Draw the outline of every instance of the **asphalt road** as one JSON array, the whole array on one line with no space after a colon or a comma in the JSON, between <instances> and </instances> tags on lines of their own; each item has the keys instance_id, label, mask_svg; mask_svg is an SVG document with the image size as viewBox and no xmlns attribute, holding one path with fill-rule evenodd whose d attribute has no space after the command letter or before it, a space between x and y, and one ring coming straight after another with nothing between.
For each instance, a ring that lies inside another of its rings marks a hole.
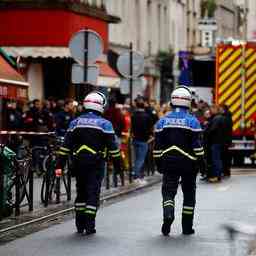
<instances>
[{"instance_id":1,"label":"asphalt road","mask_svg":"<svg viewBox=\"0 0 256 256\"><path fill-rule=\"evenodd\" d=\"M133 196L108 206L102 208L98 214L97 225L97 235L90 237L76 235L73 221L68 221L9 243L0 247L0 255L3 256L71 256L89 255L98 256L151 256L155 255L162 256L166 255L179 256L223 256L230 255L230 245L225 232L221 227L221 224L232 221L241 221L256 225L256 206L255 202L256 186L256 175L251 175L242 176L238 175L217 185L204 184L199 182L198 186L197 205L195 223L196 235L189 237L184 237L181 233L181 221L180 217L181 207L181 192L178 193L177 200L177 204L176 219L170 237L161 237L160 230L162 215L161 205L160 184L145 192L139 192ZM237 251L237 255L242 256L246 248L249 237L243 236L239 236L236 243ZM233 252L232 256L236 256Z\"/></svg>"}]
</instances>

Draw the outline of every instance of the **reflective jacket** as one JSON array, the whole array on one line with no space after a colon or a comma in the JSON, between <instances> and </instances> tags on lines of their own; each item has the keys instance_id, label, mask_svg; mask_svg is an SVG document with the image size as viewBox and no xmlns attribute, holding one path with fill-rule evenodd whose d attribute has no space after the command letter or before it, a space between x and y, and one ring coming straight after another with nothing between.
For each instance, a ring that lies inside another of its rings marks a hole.
<instances>
[{"instance_id":1,"label":"reflective jacket","mask_svg":"<svg viewBox=\"0 0 256 256\"><path fill-rule=\"evenodd\" d=\"M165 116L158 121L155 127L155 142L154 157L157 162L164 160L177 160L184 161L188 164L188 161L196 161L204 155L204 148L203 148L200 135L202 131L199 121L184 108L174 108L173 112L170 112Z\"/></svg>"},{"instance_id":2,"label":"reflective jacket","mask_svg":"<svg viewBox=\"0 0 256 256\"><path fill-rule=\"evenodd\" d=\"M121 155L115 139L115 135L112 124L108 120L104 119L101 115L94 112L89 112L82 115L70 123L68 130L65 136L63 148L62 146L59 151L59 156L65 156L69 154L74 154L78 159L80 155L88 160L88 162L97 164L99 160L100 162L104 160L106 155L106 149L114 161L115 168L120 169L120 159Z\"/></svg>"}]
</instances>

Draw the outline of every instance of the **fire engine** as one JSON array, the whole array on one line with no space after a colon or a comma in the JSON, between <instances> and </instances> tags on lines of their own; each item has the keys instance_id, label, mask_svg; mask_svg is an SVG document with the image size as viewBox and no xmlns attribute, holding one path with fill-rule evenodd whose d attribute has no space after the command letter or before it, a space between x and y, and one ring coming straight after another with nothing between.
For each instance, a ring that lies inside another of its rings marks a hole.
<instances>
[{"instance_id":1,"label":"fire engine","mask_svg":"<svg viewBox=\"0 0 256 256\"><path fill-rule=\"evenodd\" d=\"M256 112L256 44L250 43L242 43L238 45L221 44L217 46L216 61L216 76L215 99L215 103L222 105L224 104L228 106L232 114L233 124L233 144L231 148L233 159L233 163L236 165L243 165L245 157L250 157L255 151L254 131L252 123L252 117Z\"/></svg>"}]
</instances>

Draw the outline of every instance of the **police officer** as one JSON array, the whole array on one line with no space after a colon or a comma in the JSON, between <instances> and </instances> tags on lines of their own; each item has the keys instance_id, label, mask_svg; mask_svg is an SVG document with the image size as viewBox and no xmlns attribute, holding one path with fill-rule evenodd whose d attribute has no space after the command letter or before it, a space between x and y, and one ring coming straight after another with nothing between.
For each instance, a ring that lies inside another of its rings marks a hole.
<instances>
[{"instance_id":1,"label":"police officer","mask_svg":"<svg viewBox=\"0 0 256 256\"><path fill-rule=\"evenodd\" d=\"M204 150L200 138L201 128L199 122L189 111L191 105L192 97L190 90L186 87L181 86L177 88L172 92L171 99L172 111L158 121L155 127L155 143L154 156L159 172L163 174L162 194L163 200L163 218L162 233L165 237L169 235L174 218L175 202L175 197L180 180L184 198L182 216L182 227L184 236L194 234L193 223L195 205L197 166L197 161L200 161L204 154Z\"/></svg>"},{"instance_id":2,"label":"police officer","mask_svg":"<svg viewBox=\"0 0 256 256\"><path fill-rule=\"evenodd\" d=\"M77 186L77 196L75 201L76 221L76 225L78 233L83 233L85 230L87 235L96 233L95 224L96 215L99 205L101 182L104 175L104 163L106 148L112 157L115 169L119 174L121 171L121 155L115 139L115 135L112 124L101 116L103 112L106 104L106 97L101 93L96 91L88 94L84 100L85 113L76 119L72 121L65 137L64 146L60 150L59 168L66 155L72 153L74 154L74 174L76 178Z\"/></svg>"}]
</instances>

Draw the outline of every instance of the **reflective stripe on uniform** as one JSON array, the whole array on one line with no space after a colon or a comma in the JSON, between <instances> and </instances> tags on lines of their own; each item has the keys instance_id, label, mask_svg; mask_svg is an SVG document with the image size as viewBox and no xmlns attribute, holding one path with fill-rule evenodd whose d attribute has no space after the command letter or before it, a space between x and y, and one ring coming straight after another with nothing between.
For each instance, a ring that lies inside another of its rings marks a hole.
<instances>
[{"instance_id":1,"label":"reflective stripe on uniform","mask_svg":"<svg viewBox=\"0 0 256 256\"><path fill-rule=\"evenodd\" d=\"M86 207L75 207L75 211L86 211Z\"/></svg>"},{"instance_id":2,"label":"reflective stripe on uniform","mask_svg":"<svg viewBox=\"0 0 256 256\"><path fill-rule=\"evenodd\" d=\"M91 210L87 210L87 208L84 213L92 215L96 215L96 212Z\"/></svg>"},{"instance_id":3,"label":"reflective stripe on uniform","mask_svg":"<svg viewBox=\"0 0 256 256\"><path fill-rule=\"evenodd\" d=\"M93 206L87 205L87 209L93 210L96 211L97 209L97 207Z\"/></svg>"},{"instance_id":4,"label":"reflective stripe on uniform","mask_svg":"<svg viewBox=\"0 0 256 256\"><path fill-rule=\"evenodd\" d=\"M202 147L198 148L194 148L193 150L197 152L200 151L204 151L204 148Z\"/></svg>"},{"instance_id":5,"label":"reflective stripe on uniform","mask_svg":"<svg viewBox=\"0 0 256 256\"><path fill-rule=\"evenodd\" d=\"M60 147L59 150L61 151L70 152L70 149L69 149L65 147Z\"/></svg>"},{"instance_id":6,"label":"reflective stripe on uniform","mask_svg":"<svg viewBox=\"0 0 256 256\"><path fill-rule=\"evenodd\" d=\"M195 152L195 154L196 156L200 156L204 155L204 151L200 152Z\"/></svg>"},{"instance_id":7,"label":"reflective stripe on uniform","mask_svg":"<svg viewBox=\"0 0 256 256\"><path fill-rule=\"evenodd\" d=\"M181 213L188 215L193 215L193 211L191 212L183 210L183 212Z\"/></svg>"},{"instance_id":8,"label":"reflective stripe on uniform","mask_svg":"<svg viewBox=\"0 0 256 256\"><path fill-rule=\"evenodd\" d=\"M80 207L81 206L85 207L86 205L86 203L75 203L75 207Z\"/></svg>"},{"instance_id":9,"label":"reflective stripe on uniform","mask_svg":"<svg viewBox=\"0 0 256 256\"><path fill-rule=\"evenodd\" d=\"M115 154L120 152L120 150L118 149L114 150L110 150L109 153L111 154Z\"/></svg>"},{"instance_id":10,"label":"reflective stripe on uniform","mask_svg":"<svg viewBox=\"0 0 256 256\"><path fill-rule=\"evenodd\" d=\"M194 207L192 207L184 206L183 209L186 210L194 210Z\"/></svg>"},{"instance_id":11,"label":"reflective stripe on uniform","mask_svg":"<svg viewBox=\"0 0 256 256\"><path fill-rule=\"evenodd\" d=\"M174 201L172 200L168 200L163 202L163 207L171 206L174 207Z\"/></svg>"},{"instance_id":12,"label":"reflective stripe on uniform","mask_svg":"<svg viewBox=\"0 0 256 256\"><path fill-rule=\"evenodd\" d=\"M160 150L153 150L153 157L156 158L160 158L162 156L162 152L164 151Z\"/></svg>"},{"instance_id":13,"label":"reflective stripe on uniform","mask_svg":"<svg viewBox=\"0 0 256 256\"><path fill-rule=\"evenodd\" d=\"M194 207L188 206L183 206L183 210L182 213L188 215L193 215L194 213Z\"/></svg>"},{"instance_id":14,"label":"reflective stripe on uniform","mask_svg":"<svg viewBox=\"0 0 256 256\"><path fill-rule=\"evenodd\" d=\"M81 151L85 150L93 154L97 154L97 152L93 149L90 147L86 145L82 145L75 153L75 154L79 154Z\"/></svg>"},{"instance_id":15,"label":"reflective stripe on uniform","mask_svg":"<svg viewBox=\"0 0 256 256\"><path fill-rule=\"evenodd\" d=\"M192 160L196 160L198 159L194 157L189 154L178 147L176 146L171 146L171 147L167 149L162 152L161 157L165 154L173 150L175 150L179 152L187 157Z\"/></svg>"},{"instance_id":16,"label":"reflective stripe on uniform","mask_svg":"<svg viewBox=\"0 0 256 256\"><path fill-rule=\"evenodd\" d=\"M58 150L60 151L55 152L58 154L56 155L61 155L65 156L70 155L66 152L65 152Z\"/></svg>"},{"instance_id":17,"label":"reflective stripe on uniform","mask_svg":"<svg viewBox=\"0 0 256 256\"><path fill-rule=\"evenodd\" d=\"M110 155L113 157L111 158L116 158L121 156L121 155L120 151L118 154Z\"/></svg>"}]
</instances>

